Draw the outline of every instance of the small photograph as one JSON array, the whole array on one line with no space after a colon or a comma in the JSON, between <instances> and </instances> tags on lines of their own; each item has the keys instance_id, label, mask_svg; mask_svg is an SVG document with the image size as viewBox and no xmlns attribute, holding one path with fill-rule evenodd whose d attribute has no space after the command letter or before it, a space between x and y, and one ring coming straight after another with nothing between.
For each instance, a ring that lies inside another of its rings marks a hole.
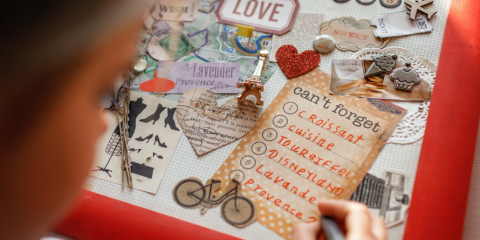
<instances>
[{"instance_id":1,"label":"small photograph","mask_svg":"<svg viewBox=\"0 0 480 240\"><path fill-rule=\"evenodd\" d=\"M337 95L384 99L411 101L422 101L431 99L432 86L422 79L420 74L414 69L413 63L407 62L405 63L398 61L396 55L381 54L376 56L371 60L345 59L336 59L332 60L332 67L330 85L330 93Z\"/></svg>"}]
</instances>

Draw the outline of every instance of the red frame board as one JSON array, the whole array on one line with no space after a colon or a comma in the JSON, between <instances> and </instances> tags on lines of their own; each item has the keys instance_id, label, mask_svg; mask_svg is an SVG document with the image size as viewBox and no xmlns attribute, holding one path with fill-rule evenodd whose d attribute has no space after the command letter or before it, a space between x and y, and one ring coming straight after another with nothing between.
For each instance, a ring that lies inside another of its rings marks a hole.
<instances>
[{"instance_id":1,"label":"red frame board","mask_svg":"<svg viewBox=\"0 0 480 240\"><path fill-rule=\"evenodd\" d=\"M407 222L404 239L413 240L436 239L461 239L462 236L476 140L480 114L480 62L480 16L476 13L480 7L480 1L470 0L452 0L448 16L432 100L412 197L412 201ZM238 239L231 236L159 213L88 191L83 191L79 202L68 216L54 228L54 232L77 239Z\"/></svg>"}]
</instances>

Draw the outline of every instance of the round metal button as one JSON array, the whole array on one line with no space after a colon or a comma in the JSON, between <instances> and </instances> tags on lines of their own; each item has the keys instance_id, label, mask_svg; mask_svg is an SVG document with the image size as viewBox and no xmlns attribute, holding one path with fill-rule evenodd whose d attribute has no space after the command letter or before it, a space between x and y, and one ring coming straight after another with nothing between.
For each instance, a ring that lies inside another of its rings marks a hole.
<instances>
[{"instance_id":1,"label":"round metal button","mask_svg":"<svg viewBox=\"0 0 480 240\"><path fill-rule=\"evenodd\" d=\"M313 42L313 46L316 51L320 53L328 53L334 50L335 46L335 42L334 38L328 35L320 35L315 38Z\"/></svg>"},{"instance_id":2,"label":"round metal button","mask_svg":"<svg viewBox=\"0 0 480 240\"><path fill-rule=\"evenodd\" d=\"M147 68L148 64L146 59L144 58L146 57L139 57L141 58L137 59L134 65L134 70L137 72L142 72Z\"/></svg>"}]
</instances>

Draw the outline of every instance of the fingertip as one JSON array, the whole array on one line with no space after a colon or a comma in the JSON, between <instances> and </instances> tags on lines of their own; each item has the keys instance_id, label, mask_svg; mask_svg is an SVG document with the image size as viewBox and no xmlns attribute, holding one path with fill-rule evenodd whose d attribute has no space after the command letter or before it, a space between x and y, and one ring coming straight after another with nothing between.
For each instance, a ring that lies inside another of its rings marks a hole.
<instances>
[{"instance_id":1,"label":"fingertip","mask_svg":"<svg viewBox=\"0 0 480 240\"><path fill-rule=\"evenodd\" d=\"M321 228L320 222L315 222L309 223L301 222L297 224L293 227L292 234L292 240L316 240L319 232Z\"/></svg>"}]
</instances>

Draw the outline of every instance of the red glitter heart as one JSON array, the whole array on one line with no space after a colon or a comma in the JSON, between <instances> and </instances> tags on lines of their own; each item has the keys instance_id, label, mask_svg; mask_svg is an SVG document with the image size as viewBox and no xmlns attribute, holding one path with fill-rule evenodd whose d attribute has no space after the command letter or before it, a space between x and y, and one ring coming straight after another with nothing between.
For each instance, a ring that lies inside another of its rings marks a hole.
<instances>
[{"instance_id":1,"label":"red glitter heart","mask_svg":"<svg viewBox=\"0 0 480 240\"><path fill-rule=\"evenodd\" d=\"M282 70L288 79L291 79L306 73L316 68L320 62L320 55L316 51L312 50L307 50L299 54L297 50L294 46L290 45L283 45L277 50L276 55L277 62L279 66Z\"/></svg>"}]
</instances>

